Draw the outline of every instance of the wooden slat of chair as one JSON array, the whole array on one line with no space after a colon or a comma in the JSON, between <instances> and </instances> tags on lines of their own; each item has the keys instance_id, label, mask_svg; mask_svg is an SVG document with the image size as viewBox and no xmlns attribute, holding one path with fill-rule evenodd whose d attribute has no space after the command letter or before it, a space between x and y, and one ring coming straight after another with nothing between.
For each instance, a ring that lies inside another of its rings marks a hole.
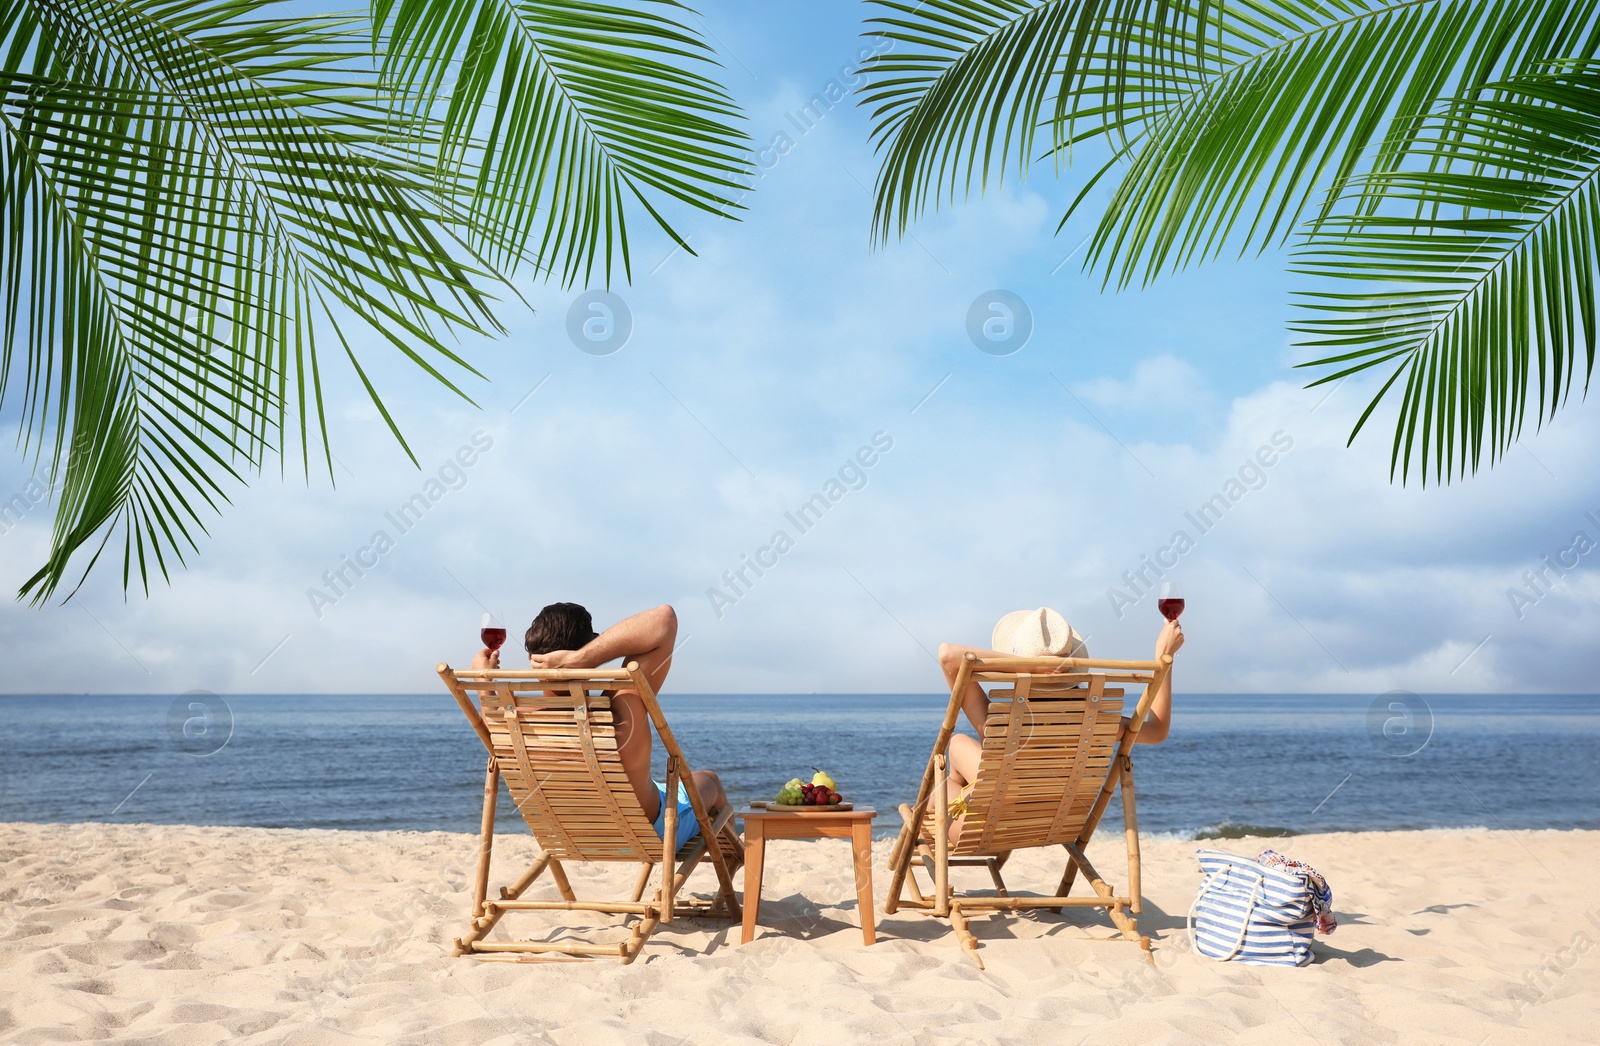
<instances>
[{"instance_id":1,"label":"wooden slat of chair","mask_svg":"<svg viewBox=\"0 0 1600 1046\"><path fill-rule=\"evenodd\" d=\"M1010 706L1001 731L986 730L982 760L994 766L995 772L987 779L990 783L989 793L983 797L983 805L976 817L972 816L969 798L969 823L975 819L981 826L979 838L969 850L957 846L956 853L987 851L991 843L995 824L992 812L1004 806L1008 787L1012 782L1017 760L1030 722L1028 714L1028 696L1032 682L1032 676L1021 676L1010 691ZM961 842L966 843L969 837L964 829ZM990 712L992 720L993 706L991 701ZM979 784L985 779L980 775Z\"/></svg>"},{"instance_id":2,"label":"wooden slat of chair","mask_svg":"<svg viewBox=\"0 0 1600 1046\"><path fill-rule=\"evenodd\" d=\"M1109 770L1109 761L1094 774L1089 770L1092 747L1097 739L1096 728L1110 727L1114 729L1120 726L1120 706L1109 710L1102 707L1102 685L1098 681L1092 683L1087 694L1076 751L1067 774L1066 787L1061 789L1059 805L1046 838L1046 844L1058 843L1074 837L1082 826L1081 820L1073 820L1083 781L1091 781L1095 792ZM1100 733L1105 742L1101 747L1102 754L1114 744L1114 734Z\"/></svg>"},{"instance_id":3,"label":"wooden slat of chair","mask_svg":"<svg viewBox=\"0 0 1600 1046\"><path fill-rule=\"evenodd\" d=\"M670 855L642 809L621 762L611 698L620 689L636 689L669 754L669 780L688 780L688 769L648 683L634 663L624 669L456 672L441 664L438 672L490 753L471 933L456 941L456 954L492 953L497 959L613 956L630 963L673 910L738 920L741 914L725 849L738 844L730 832L731 808L711 818L696 788L686 788L699 823L710 828ZM627 940L614 946L580 943L489 942L482 939L507 911L562 910L637 917ZM493 798L502 777L541 847L540 857L494 902L486 897L493 833ZM627 861L642 865L640 879L630 900L576 901L560 860ZM674 900L692 870L708 856L717 870L718 888L712 900ZM556 883L563 901L521 901L519 896L548 870ZM662 865L663 881L650 901L642 900L652 868ZM676 803L666 818L670 832Z\"/></svg>"},{"instance_id":4,"label":"wooden slat of chair","mask_svg":"<svg viewBox=\"0 0 1600 1046\"><path fill-rule=\"evenodd\" d=\"M581 683L562 679L564 693L541 695L538 708L516 707L516 717L526 738L531 731L532 758L540 770L536 783L548 811L575 845L568 857L591 859L622 859L631 855L641 860L660 860L660 842L638 805L620 760L608 697L591 697Z\"/></svg>"},{"instance_id":5,"label":"wooden slat of chair","mask_svg":"<svg viewBox=\"0 0 1600 1046\"><path fill-rule=\"evenodd\" d=\"M1142 662L1083 659L980 659L970 653L958 674L916 804L901 807L904 826L890 857L892 876L886 912L902 905L950 918L962 949L983 967L968 920L976 912L1072 907L1104 907L1124 938L1140 942L1148 956L1148 938L1139 937L1135 918L1141 906L1137 831L1130 750L1157 690L1171 668L1171 658ZM945 776L944 757L969 679L990 685L991 712L960 838L952 845L946 839L948 822L938 790ZM1012 850L1049 845L1064 845L1069 859L1060 888L1050 897L1008 897L997 866ZM1121 791L1128 825L1129 891L1120 895L1093 870L1083 852L1114 792ZM950 866L987 867L1000 896L957 895L948 884ZM1144 692L1124 729L1124 690L1107 683L1142 685ZM1071 880L1080 866L1092 882L1093 897L1068 898ZM934 896L924 898L912 869L913 861L923 863L934 883ZM914 898L901 896L908 882Z\"/></svg>"},{"instance_id":6,"label":"wooden slat of chair","mask_svg":"<svg viewBox=\"0 0 1600 1046\"><path fill-rule=\"evenodd\" d=\"M578 857L580 849L552 808L542 789L538 773L534 769L522 732L520 720L514 707L502 714L501 721L510 739L510 762L514 770L508 784L517 808L532 827L537 820L536 836L542 839L553 837L559 857ZM499 769L503 778L508 772L508 768L503 761Z\"/></svg>"},{"instance_id":7,"label":"wooden slat of chair","mask_svg":"<svg viewBox=\"0 0 1600 1046\"><path fill-rule=\"evenodd\" d=\"M1086 676L1087 690L1036 684L1032 677L1023 674L1012 689L997 692L1009 698L998 707L992 702L978 781L970 794L966 824L953 855L994 854L1007 842L1023 841L1023 847L1073 840L1082 821L1073 822L1071 815L1078 807L1074 783L1106 772L1120 722L1121 700L1104 700L1103 676ZM1046 825L1050 839L1034 841Z\"/></svg>"},{"instance_id":8,"label":"wooden slat of chair","mask_svg":"<svg viewBox=\"0 0 1600 1046\"><path fill-rule=\"evenodd\" d=\"M654 837L653 826L646 829L650 837L649 843L642 837L635 822L644 819L643 810L637 806L637 797L632 791L620 762L620 752L613 749L606 750L607 762L612 764L615 773L608 775L601 761L602 753L596 750L593 726L590 720L590 704L580 685L574 684L574 715L582 751L590 776L593 793L603 801L607 821L620 826L641 856L660 849L662 841ZM618 798L619 782L626 790L625 795L635 800L632 808L625 812ZM581 802L580 807L587 812L593 812L591 804ZM608 735L607 740L615 742L609 724L605 729Z\"/></svg>"}]
</instances>

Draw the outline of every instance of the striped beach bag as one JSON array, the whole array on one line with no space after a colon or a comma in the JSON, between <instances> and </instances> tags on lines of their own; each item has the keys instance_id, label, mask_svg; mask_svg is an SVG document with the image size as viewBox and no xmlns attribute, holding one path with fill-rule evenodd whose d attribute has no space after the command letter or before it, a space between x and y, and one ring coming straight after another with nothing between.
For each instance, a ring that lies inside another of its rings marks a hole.
<instances>
[{"instance_id":1,"label":"striped beach bag","mask_svg":"<svg viewBox=\"0 0 1600 1046\"><path fill-rule=\"evenodd\" d=\"M1334 925L1331 909L1331 891L1315 870L1268 850L1255 859L1212 849L1201 849L1197 855L1205 877L1189 913L1189 935L1199 954L1221 961L1234 960L1249 964L1303 966L1312 960L1311 944L1314 931L1331 932Z\"/></svg>"}]
</instances>

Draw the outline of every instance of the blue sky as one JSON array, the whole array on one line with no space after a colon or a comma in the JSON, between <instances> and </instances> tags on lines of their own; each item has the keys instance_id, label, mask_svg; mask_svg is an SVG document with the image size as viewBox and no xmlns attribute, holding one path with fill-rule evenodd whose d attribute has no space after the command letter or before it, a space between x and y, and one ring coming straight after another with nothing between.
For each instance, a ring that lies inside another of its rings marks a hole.
<instances>
[{"instance_id":1,"label":"blue sky","mask_svg":"<svg viewBox=\"0 0 1600 1046\"><path fill-rule=\"evenodd\" d=\"M334 373L331 415L336 483L266 474L237 496L188 570L149 596L125 598L111 570L62 608L0 607L9 692L427 692L436 661L466 662L485 606L520 629L546 601L587 602L601 624L662 601L679 607L684 644L669 687L688 692L937 691L941 681L930 653L941 640L980 643L1007 610L1054 605L1106 656L1145 656L1160 622L1153 604L1123 578L1164 557L1189 599L1180 691L1592 691L1600 588L1578 533L1600 543L1600 485L1592 464L1600 418L1581 402L1492 471L1444 490L1389 485L1387 413L1349 450L1343 444L1371 383L1307 390L1286 324L1291 283L1283 254L1215 263L1124 294L1105 293L1077 266L1087 218L1054 228L1090 168L1035 175L926 218L907 240L874 250L869 237L874 162L865 114L845 103L801 133L792 117L856 61L861 4L788 0L701 5L763 164L739 224L680 213L697 259L648 234L634 241L634 284L614 287L633 318L630 339L608 356L580 351L567 332L578 291L521 282L535 312L506 309L507 338L463 347L489 381L467 383L481 410L452 399L368 337L365 356L424 467L411 468L348 373ZM1030 340L1010 356L979 351L966 331L972 303L994 289L1016 294L1033 314ZM50 519L42 504L0 535L0 584L13 591L44 557ZM787 517L833 481L843 493L803 534ZM0 497L25 489L27 464L17 454L0 461ZM390 519L416 494L438 494L418 520ZM1204 529L1189 518L1208 501L1215 507Z\"/></svg>"}]
</instances>

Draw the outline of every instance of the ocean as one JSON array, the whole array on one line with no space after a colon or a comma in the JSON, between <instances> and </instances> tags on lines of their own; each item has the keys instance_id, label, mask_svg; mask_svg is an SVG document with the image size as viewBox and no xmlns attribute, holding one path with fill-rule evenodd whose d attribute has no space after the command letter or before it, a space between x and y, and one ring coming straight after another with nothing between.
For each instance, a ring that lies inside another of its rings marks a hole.
<instances>
[{"instance_id":1,"label":"ocean","mask_svg":"<svg viewBox=\"0 0 1600 1046\"><path fill-rule=\"evenodd\" d=\"M485 754L449 695L227 696L198 693L178 696L0 696L0 821L146 823L476 832ZM1395 695L1178 695L1170 740L1134 750L1139 820L1144 833L1209 840L1242 835L1481 826L1501 829L1600 828L1600 696ZM900 822L895 807L913 799L947 700L943 695L668 695L662 706L692 768L718 771L734 803L771 798L784 781L819 767L831 772L847 800L878 808L877 833L892 834ZM508 802L500 803L502 829L525 832ZM1120 804L1113 803L1104 827L1118 824Z\"/></svg>"}]
</instances>

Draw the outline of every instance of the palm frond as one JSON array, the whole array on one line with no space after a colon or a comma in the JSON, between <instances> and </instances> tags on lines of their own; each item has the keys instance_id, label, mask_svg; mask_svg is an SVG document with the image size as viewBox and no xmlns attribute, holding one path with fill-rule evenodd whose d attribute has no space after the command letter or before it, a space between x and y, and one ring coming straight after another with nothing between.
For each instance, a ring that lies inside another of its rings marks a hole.
<instances>
[{"instance_id":1,"label":"palm frond","mask_svg":"<svg viewBox=\"0 0 1600 1046\"><path fill-rule=\"evenodd\" d=\"M637 205L677 243L689 248L660 210L665 198L725 216L738 209L750 161L739 109L721 85L698 69L714 64L712 52L698 33L675 17L689 10L675 0L634 0L632 7L578 0L371 0L386 84L401 94L413 115L443 110L437 170L443 182L453 182L462 166L477 172L467 210L478 244L503 268L530 254L538 266L569 283L591 280L597 263L608 282L617 262L631 276L626 217Z\"/></svg>"},{"instance_id":2,"label":"palm frond","mask_svg":"<svg viewBox=\"0 0 1600 1046\"><path fill-rule=\"evenodd\" d=\"M869 29L909 51L870 63L863 104L872 106L881 155L874 231L886 236L974 177L985 186L989 171L1033 163L1036 136L1047 130L1045 159L1095 137L1108 140L1114 159L1095 176L1121 178L1085 255L1085 267L1122 287L1217 256L1230 243L1242 251L1285 243L1302 220L1326 215L1327 191L1353 177L1374 154L1406 149L1391 137L1391 121L1424 112L1442 97L1473 97L1487 84L1551 56L1586 58L1600 54L1599 0L1029 0L871 0L889 14L869 21ZM1069 207L1063 222L1084 203L1082 194Z\"/></svg>"},{"instance_id":3,"label":"palm frond","mask_svg":"<svg viewBox=\"0 0 1600 1046\"><path fill-rule=\"evenodd\" d=\"M1390 468L1406 480L1414 463L1422 481L1448 482L1496 460L1515 445L1529 416L1540 425L1567 401L1581 370L1584 392L1593 373L1597 324L1594 276L1600 257L1600 63L1587 62L1526 74L1492 85L1488 97L1447 108L1411 132L1393 163L1350 184L1346 196L1361 206L1318 223L1297 262L1301 272L1376 288L1306 294L1296 329L1313 337L1302 344L1327 355L1302 365L1330 370L1318 384L1376 368L1390 374L1355 426L1351 441L1392 389L1401 393Z\"/></svg>"},{"instance_id":4,"label":"palm frond","mask_svg":"<svg viewBox=\"0 0 1600 1046\"><path fill-rule=\"evenodd\" d=\"M866 20L869 34L891 45L867 64L861 104L871 110L872 138L881 155L872 229L879 240L901 234L930 207L970 192L975 179L981 192L1013 164L1023 178L1036 153L1035 140L1051 91L1075 81L1073 63L1083 42L1095 42L1104 4L1101 0L922 0L870 0L880 15Z\"/></svg>"},{"instance_id":5,"label":"palm frond","mask_svg":"<svg viewBox=\"0 0 1600 1046\"><path fill-rule=\"evenodd\" d=\"M466 365L448 343L454 332L496 330L486 289L494 276L477 265L432 197L433 173L408 152L427 129L380 104L364 24L341 19L271 18L272 0L41 0L11 5L0 27L9 58L0 78L0 321L6 334L0 394L20 396L31 453L47 458L61 487L49 560L21 589L37 603L57 593L74 561L88 555L85 575L120 525L125 583L166 572L194 548L206 515L226 500L225 486L261 465L294 423L309 455L310 423L322 424L315 329L346 312L440 379Z\"/></svg>"},{"instance_id":6,"label":"palm frond","mask_svg":"<svg viewBox=\"0 0 1600 1046\"><path fill-rule=\"evenodd\" d=\"M1242 253L1285 244L1303 221L1325 218L1336 190L1371 162L1383 164L1408 150L1406 127L1443 98L1474 98L1492 81L1553 55L1587 58L1600 53L1596 3L1535 0L1344 0L1237 0L1223 9L1218 24L1229 54L1206 53L1193 90L1142 126L1144 134L1085 253L1084 265L1123 287L1217 257L1231 243Z\"/></svg>"}]
</instances>

